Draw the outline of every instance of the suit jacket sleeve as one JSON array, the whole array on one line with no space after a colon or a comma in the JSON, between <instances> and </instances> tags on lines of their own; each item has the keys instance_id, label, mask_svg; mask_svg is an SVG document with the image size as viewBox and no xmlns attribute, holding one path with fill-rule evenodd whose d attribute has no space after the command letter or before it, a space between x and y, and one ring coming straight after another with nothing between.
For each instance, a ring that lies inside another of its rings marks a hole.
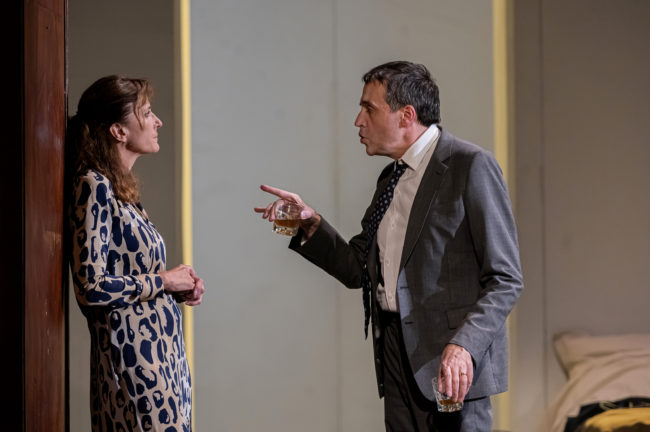
<instances>
[{"instance_id":1,"label":"suit jacket sleeve","mask_svg":"<svg viewBox=\"0 0 650 432\"><path fill-rule=\"evenodd\" d=\"M469 351L477 365L480 362L497 334L502 328L523 287L516 229L507 189L500 168L492 155L486 152L477 152L470 165L465 192L463 197L475 254L479 265L479 282L481 286L481 292L478 299L457 330L450 342L461 346Z\"/></svg>"},{"instance_id":2,"label":"suit jacket sleeve","mask_svg":"<svg viewBox=\"0 0 650 432\"><path fill-rule=\"evenodd\" d=\"M332 226L321 215L321 223L316 231L308 241L301 246L302 230L291 240L289 247L337 279L348 288L360 288L363 268L366 263L364 252L367 242L367 231L373 206L380 192L383 188L393 169L392 162L384 168L378 179L374 196L361 221L362 231L346 242Z\"/></svg>"},{"instance_id":3,"label":"suit jacket sleeve","mask_svg":"<svg viewBox=\"0 0 650 432\"><path fill-rule=\"evenodd\" d=\"M366 242L365 237L365 229L359 234L352 238L348 244L333 227L321 216L320 226L308 241L301 246L302 230L291 241L289 247L337 279L348 288L359 288L361 284L361 276L364 263L363 254Z\"/></svg>"}]
</instances>

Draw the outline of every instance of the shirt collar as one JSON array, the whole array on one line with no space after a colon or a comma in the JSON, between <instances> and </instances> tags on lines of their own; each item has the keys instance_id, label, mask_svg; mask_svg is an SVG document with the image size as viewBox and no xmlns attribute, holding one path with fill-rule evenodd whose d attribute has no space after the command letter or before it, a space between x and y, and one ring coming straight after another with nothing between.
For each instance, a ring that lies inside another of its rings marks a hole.
<instances>
[{"instance_id":1,"label":"shirt collar","mask_svg":"<svg viewBox=\"0 0 650 432\"><path fill-rule=\"evenodd\" d=\"M408 167L414 170L417 170L429 148L436 141L440 134L438 127L434 123L428 127L428 128L406 151L400 160L404 162Z\"/></svg>"}]
</instances>

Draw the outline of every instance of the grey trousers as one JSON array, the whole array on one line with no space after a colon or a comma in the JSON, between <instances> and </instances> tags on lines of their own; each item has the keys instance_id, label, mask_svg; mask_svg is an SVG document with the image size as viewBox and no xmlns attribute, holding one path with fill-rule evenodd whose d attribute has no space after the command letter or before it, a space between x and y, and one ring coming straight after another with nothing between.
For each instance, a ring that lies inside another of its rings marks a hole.
<instances>
[{"instance_id":1,"label":"grey trousers","mask_svg":"<svg viewBox=\"0 0 650 432\"><path fill-rule=\"evenodd\" d=\"M387 432L490 432L492 425L492 414L490 398L486 397L472 400L466 400L461 411L453 413L444 413L438 412L436 403L428 400L421 393L414 379L404 348L401 332L401 328L398 314L383 313L381 317L383 330L384 380L384 398L385 424Z\"/></svg>"}]
</instances>

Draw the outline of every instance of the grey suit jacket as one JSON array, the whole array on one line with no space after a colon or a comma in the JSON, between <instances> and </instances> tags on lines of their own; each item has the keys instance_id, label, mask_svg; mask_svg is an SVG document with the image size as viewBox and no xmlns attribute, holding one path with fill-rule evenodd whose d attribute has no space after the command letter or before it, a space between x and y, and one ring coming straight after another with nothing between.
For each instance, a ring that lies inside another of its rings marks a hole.
<instances>
[{"instance_id":1,"label":"grey suit jacket","mask_svg":"<svg viewBox=\"0 0 650 432\"><path fill-rule=\"evenodd\" d=\"M475 366L473 383L466 398L471 399L507 391L507 346L505 322L523 287L516 231L507 189L497 162L490 153L471 143L462 141L443 130L414 199L403 248L397 289L402 331L406 350L415 379L423 395L435 401L431 381L437 374L443 349L449 343L460 345L471 354ZM299 235L293 238L290 247L335 277L349 288L360 288L363 265L367 264L373 285L372 302L373 339L379 394L383 396L382 334L379 324L376 291L379 268L376 238L372 240L368 261L364 263L363 252L367 241L365 233L375 201L389 179L392 169L392 163L381 172L373 199L362 221L362 232L346 242L324 218L316 232L304 245L300 245Z\"/></svg>"}]
</instances>

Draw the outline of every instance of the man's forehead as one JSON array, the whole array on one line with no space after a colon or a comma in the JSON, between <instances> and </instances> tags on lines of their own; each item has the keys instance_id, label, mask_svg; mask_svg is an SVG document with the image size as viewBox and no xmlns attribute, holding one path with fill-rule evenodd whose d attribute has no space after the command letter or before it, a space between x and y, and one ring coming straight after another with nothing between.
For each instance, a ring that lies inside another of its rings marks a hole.
<instances>
[{"instance_id":1,"label":"man's forehead","mask_svg":"<svg viewBox=\"0 0 650 432\"><path fill-rule=\"evenodd\" d=\"M362 94L360 100L360 105L369 104L376 105L385 102L385 97L386 89L385 85L379 82L375 81L370 82L365 84L363 88Z\"/></svg>"}]
</instances>

